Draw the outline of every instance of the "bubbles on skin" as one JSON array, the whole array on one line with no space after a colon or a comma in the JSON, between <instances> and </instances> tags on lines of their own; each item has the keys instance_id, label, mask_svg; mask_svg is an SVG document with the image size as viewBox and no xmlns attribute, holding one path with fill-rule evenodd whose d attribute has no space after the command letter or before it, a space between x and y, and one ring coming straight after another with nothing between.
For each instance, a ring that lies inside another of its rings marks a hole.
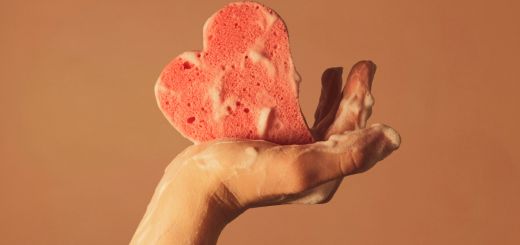
<instances>
[{"instance_id":1,"label":"bubbles on skin","mask_svg":"<svg viewBox=\"0 0 520 245\"><path fill-rule=\"evenodd\" d=\"M253 163L255 162L258 155L258 152L256 148L254 147L249 146L244 150L246 157L240 164L237 164L237 168L242 169L246 169L251 168Z\"/></svg>"},{"instance_id":2,"label":"bubbles on skin","mask_svg":"<svg viewBox=\"0 0 520 245\"><path fill-rule=\"evenodd\" d=\"M222 167L216 156L211 149L214 147L208 147L208 148L201 152L193 156L192 159L195 163L198 168L205 171L215 171L222 168Z\"/></svg>"},{"instance_id":3,"label":"bubbles on skin","mask_svg":"<svg viewBox=\"0 0 520 245\"><path fill-rule=\"evenodd\" d=\"M239 145L237 149L237 140L221 140L207 144L201 146L206 148L201 152L192 156L191 159L198 168L205 171L220 171L225 169L224 162L226 166L230 164L229 172L222 172L222 174L227 175L226 180L237 175L240 170L249 170L253 169L254 163L257 159L258 153L259 153L257 148L253 146L244 147ZM237 152L241 152L238 155Z\"/></svg>"}]
</instances>

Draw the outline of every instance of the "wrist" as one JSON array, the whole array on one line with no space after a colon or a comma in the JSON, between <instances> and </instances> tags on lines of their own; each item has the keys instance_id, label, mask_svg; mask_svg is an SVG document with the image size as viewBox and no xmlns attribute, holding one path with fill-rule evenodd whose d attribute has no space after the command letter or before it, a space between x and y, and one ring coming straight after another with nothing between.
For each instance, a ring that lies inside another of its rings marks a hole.
<instances>
[{"instance_id":1,"label":"wrist","mask_svg":"<svg viewBox=\"0 0 520 245\"><path fill-rule=\"evenodd\" d=\"M192 179L190 175L181 176L177 175L174 179L169 179L167 173L157 188L144 216L132 240L131 244L216 244L219 236L224 227L242 212L231 203L228 202L227 190L207 179L203 181Z\"/></svg>"},{"instance_id":2,"label":"wrist","mask_svg":"<svg viewBox=\"0 0 520 245\"><path fill-rule=\"evenodd\" d=\"M170 232L166 232L163 238L166 244L216 244L217 240L224 227L232 220L227 218L227 214L221 210L211 195L205 195L194 193L190 190L192 198L178 199L175 204L171 207L173 210L169 227ZM196 197L193 195L199 195Z\"/></svg>"}]
</instances>

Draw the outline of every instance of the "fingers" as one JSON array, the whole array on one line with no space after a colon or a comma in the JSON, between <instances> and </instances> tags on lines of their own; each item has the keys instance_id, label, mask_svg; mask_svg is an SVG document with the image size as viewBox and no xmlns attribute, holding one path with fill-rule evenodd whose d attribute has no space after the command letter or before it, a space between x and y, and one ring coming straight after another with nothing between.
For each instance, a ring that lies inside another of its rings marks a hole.
<instances>
[{"instance_id":1,"label":"fingers","mask_svg":"<svg viewBox=\"0 0 520 245\"><path fill-rule=\"evenodd\" d=\"M312 131L315 138L319 140L328 139L331 135L365 127L366 122L371 114L374 100L370 92L371 87L376 68L375 64L370 61L360 61L351 68L340 99L336 99L336 104L332 107L328 107L327 115L320 121L316 124ZM321 203L328 202L332 197L339 186L341 179L329 182L316 187L301 197L291 202L293 203ZM322 79L330 79L330 77L325 76L325 72ZM322 90L322 97L323 97L326 90ZM321 82L325 84L325 80Z\"/></svg>"},{"instance_id":2,"label":"fingers","mask_svg":"<svg viewBox=\"0 0 520 245\"><path fill-rule=\"evenodd\" d=\"M336 111L340 101L341 97L342 76L343 68L341 67L335 67L326 69L323 73L321 79L322 87L319 102L314 115L315 119L314 124L311 130L315 139L322 140L324 134L327 129L333 121L335 113L330 113Z\"/></svg>"},{"instance_id":3,"label":"fingers","mask_svg":"<svg viewBox=\"0 0 520 245\"><path fill-rule=\"evenodd\" d=\"M360 61L353 66L348 76L343 92L341 101L336 111L334 120L325 133L323 138L327 139L331 135L350 130L364 128L368 119L371 114L374 100L370 92L372 83L376 69L376 67L374 63L370 61Z\"/></svg>"},{"instance_id":4,"label":"fingers","mask_svg":"<svg viewBox=\"0 0 520 245\"><path fill-rule=\"evenodd\" d=\"M282 193L291 194L303 192L321 184L337 178L366 171L371 168L374 164L383 159L400 146L400 136L395 130L387 126L380 124L376 124L368 128L331 136L329 140L308 145L303 145L285 152L285 159L291 159L286 163L277 163L282 168L289 168L284 170L281 169L277 170L286 173L284 177L284 185L280 185L277 190Z\"/></svg>"}]
</instances>

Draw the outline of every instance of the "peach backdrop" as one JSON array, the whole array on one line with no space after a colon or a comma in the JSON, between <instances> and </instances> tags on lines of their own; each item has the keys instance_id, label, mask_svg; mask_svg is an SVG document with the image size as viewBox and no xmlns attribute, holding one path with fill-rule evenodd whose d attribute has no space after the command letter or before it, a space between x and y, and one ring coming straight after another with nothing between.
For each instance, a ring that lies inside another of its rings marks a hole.
<instances>
[{"instance_id":1,"label":"peach backdrop","mask_svg":"<svg viewBox=\"0 0 520 245\"><path fill-rule=\"evenodd\" d=\"M310 123L319 94L319 79L324 68L335 66L349 67L360 59L372 59L378 66L373 92L376 102L371 122L387 123L400 131L403 140L401 149L368 173L347 178L330 204L311 206L281 206L249 210L223 231L219 244L520 244L520 182L518 112L520 82L516 74L520 64L520 5L518 1L423 1L409 0L381 1L262 1L283 16L288 25L294 61L303 78L301 89L302 108ZM153 85L163 66L182 51L201 48L202 25L207 18L227 1L48 1L1 1L0 6L0 110L0 244L127 244L135 229L164 168L175 155L189 144L165 120L155 104Z\"/></svg>"}]
</instances>

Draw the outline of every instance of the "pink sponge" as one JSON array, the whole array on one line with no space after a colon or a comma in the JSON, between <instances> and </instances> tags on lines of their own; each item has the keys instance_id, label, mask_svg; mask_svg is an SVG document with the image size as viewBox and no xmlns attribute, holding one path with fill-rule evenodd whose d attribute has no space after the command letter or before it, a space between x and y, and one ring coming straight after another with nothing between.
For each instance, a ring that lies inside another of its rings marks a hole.
<instances>
[{"instance_id":1,"label":"pink sponge","mask_svg":"<svg viewBox=\"0 0 520 245\"><path fill-rule=\"evenodd\" d=\"M273 10L254 2L242 2L228 4L207 20L203 30L203 51L185 52L177 57L164 68L157 82L155 90L160 109L178 131L193 142L200 142L223 138L262 139L281 144L300 144L309 143L313 140L301 112L298 100L298 88L299 78L292 61L289 48L287 29L283 21Z\"/></svg>"}]
</instances>

